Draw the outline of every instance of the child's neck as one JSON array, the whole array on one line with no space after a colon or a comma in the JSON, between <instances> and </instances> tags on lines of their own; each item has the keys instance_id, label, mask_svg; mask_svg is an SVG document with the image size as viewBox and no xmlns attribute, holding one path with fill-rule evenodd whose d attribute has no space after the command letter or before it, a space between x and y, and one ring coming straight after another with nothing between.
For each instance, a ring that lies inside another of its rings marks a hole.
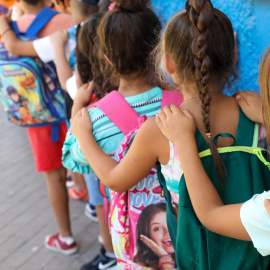
<instances>
[{"instance_id":1,"label":"child's neck","mask_svg":"<svg viewBox=\"0 0 270 270\"><path fill-rule=\"evenodd\" d=\"M43 9L45 6L43 2L44 1L40 1L37 5L34 6L26 3L27 2L21 1L20 4L21 2L21 7L25 14L30 14L35 15L39 13L41 9Z\"/></svg>"},{"instance_id":2,"label":"child's neck","mask_svg":"<svg viewBox=\"0 0 270 270\"><path fill-rule=\"evenodd\" d=\"M132 76L127 76L130 78L124 77L120 77L120 81L118 91L122 96L127 97L137 95L145 92L153 88L154 87L149 81L149 77L147 76L136 76L132 78Z\"/></svg>"}]
</instances>

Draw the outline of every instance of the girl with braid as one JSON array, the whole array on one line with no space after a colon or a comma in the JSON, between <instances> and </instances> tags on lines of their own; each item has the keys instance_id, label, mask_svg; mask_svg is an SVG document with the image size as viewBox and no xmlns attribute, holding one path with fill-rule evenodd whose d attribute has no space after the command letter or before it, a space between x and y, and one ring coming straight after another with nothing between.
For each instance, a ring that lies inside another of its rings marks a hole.
<instances>
[{"instance_id":1,"label":"girl with braid","mask_svg":"<svg viewBox=\"0 0 270 270\"><path fill-rule=\"evenodd\" d=\"M270 256L270 192L264 191L263 193L254 195L251 199L244 203L224 205L218 193L206 173L202 165L194 138L196 124L192 115L188 112L183 112L173 105L164 110L157 118L157 122L164 135L177 146L177 148L185 174L188 190L192 203L200 221L210 230L217 233L239 239L248 240L252 240L254 246L262 256ZM256 122L264 125L267 132L267 140L269 145L270 135L269 137L270 128L269 121L270 117L269 104L270 74L270 46L262 59L259 78L262 97L257 93L248 91L238 92L236 95L237 102L247 117ZM205 194L209 195L205 201ZM261 147L266 148L265 144Z\"/></svg>"},{"instance_id":2,"label":"girl with braid","mask_svg":"<svg viewBox=\"0 0 270 270\"><path fill-rule=\"evenodd\" d=\"M253 129L243 134L241 127L252 123L244 115L234 98L224 95L223 91L234 73L234 34L232 24L226 15L213 7L210 0L188 0L185 9L174 16L168 23L165 29L160 46L157 51L160 55L159 59L163 59L167 71L184 96L180 109L189 116L188 110L193 116L195 124L193 130L196 134L196 144L200 152L211 148L208 170L215 173L218 179L219 191L223 193L226 198L249 198L254 194L252 178L245 180L243 188L226 189L227 185L235 186L235 183L230 183L230 178L224 173L222 160L216 147L227 147L233 144L241 146L246 136L253 134ZM118 192L126 191L138 183L156 163L160 174L160 184L164 188L167 201L167 221L171 239L175 249L175 257L178 269L188 270L193 269L207 270L240 269L268 269L269 257L261 257L251 242L241 240L248 240L243 231L236 240L233 235L222 236L208 231L199 221L192 206L184 181L180 181L183 171L177 150L178 146L174 145L164 136L156 122L156 118L151 118L144 123L138 132L128 152L119 164L105 155L96 142L92 134L92 127L87 111L83 108L74 118L72 124L72 130L79 142L81 148L90 165L103 183L109 188ZM167 262L170 255L164 250L158 250L157 254L160 258L160 269L172 269L162 265L162 261ZM165 112L171 108L166 107L157 118L166 119ZM150 247L150 240L142 236L140 240ZM218 138L217 142L213 141L217 134L222 134L227 136ZM186 141L182 142L184 150L187 156L189 149L184 148ZM260 184L265 190L269 189L265 183ZM248 170L248 162L244 161L245 170ZM172 129L178 129L175 123ZM206 203L208 195L204 193ZM227 200L228 204L234 202ZM166 130L166 124L162 131ZM186 130L182 129L184 135Z\"/></svg>"}]
</instances>

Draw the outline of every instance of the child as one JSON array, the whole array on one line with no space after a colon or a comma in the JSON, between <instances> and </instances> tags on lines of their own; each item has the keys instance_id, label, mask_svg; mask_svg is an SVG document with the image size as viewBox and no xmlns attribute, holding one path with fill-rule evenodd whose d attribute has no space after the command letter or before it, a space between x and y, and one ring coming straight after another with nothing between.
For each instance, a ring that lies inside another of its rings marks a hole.
<instances>
[{"instance_id":1,"label":"child","mask_svg":"<svg viewBox=\"0 0 270 270\"><path fill-rule=\"evenodd\" d=\"M72 115L84 106L86 106L90 103L95 102L99 98L106 94L105 89L113 89L108 84L106 88L103 88L99 78L101 78L106 81L104 74L101 74L100 67L100 62L98 58L99 52L99 48L97 40L97 28L104 13L95 13L90 15L81 27L78 37L78 44L76 53L77 61L77 70L78 76L83 84L79 89L74 101L74 105L72 109ZM93 205L96 209L98 223L99 221L100 233L102 240L102 253L105 257L104 264L110 265L115 263L115 257L112 251L112 243L107 222L104 222L103 213L103 197L99 195L99 191L95 189L96 185L92 185L92 181L97 182L93 180L97 177L93 174L91 175L84 175L90 196L89 204L86 205L85 210L87 217ZM88 269L88 267L93 267L93 260L91 262L83 266L82 269ZM94 94L94 100L92 93L95 88ZM99 259L100 255L97 256Z\"/></svg>"},{"instance_id":2,"label":"child","mask_svg":"<svg viewBox=\"0 0 270 270\"><path fill-rule=\"evenodd\" d=\"M252 240L254 245L263 256L270 255L269 238L269 227L270 223L269 202L270 197L269 192L265 192L259 195L255 195L252 199L243 204L224 205L212 183L203 169L195 144L194 137L195 124L192 115L187 112L182 112L174 106L167 108L157 117L158 124L165 136L176 145L185 174L188 190L196 213L201 221L208 229L220 234L245 240ZM268 48L261 65L260 72L260 89L262 94L263 106L263 117L262 115L260 94L246 91L237 94L236 99L243 110L251 119L260 123L265 123L268 136L269 134L269 88L270 84L269 77L270 71L269 67L270 59L270 48ZM207 194L207 203L204 195ZM176 125L179 129L174 129ZM195 166L190 166L190 164L195 164Z\"/></svg>"},{"instance_id":3,"label":"child","mask_svg":"<svg viewBox=\"0 0 270 270\"><path fill-rule=\"evenodd\" d=\"M25 42L20 40L10 31L4 37L6 47L12 52L20 55L35 56L39 56L43 62L47 62L55 60L59 80L63 89L67 90L66 83L68 79L72 76L76 68L75 48L76 46L76 33L77 25L84 21L88 15L98 11L98 0L84 0L82 1L74 0L68 1L54 1L56 9L62 12L62 16L71 17L67 15L71 15L74 26L69 28L68 32L59 31L48 37L48 36L33 42ZM88 195L86 189L84 180L82 176L72 172L72 179L75 185L69 189L69 196L74 199L88 200ZM73 102L68 93L64 92L66 107L66 115L69 122L71 115L71 110ZM6 27L6 21L0 19L0 28L2 29ZM62 29L67 29L62 27Z\"/></svg>"},{"instance_id":4,"label":"child","mask_svg":"<svg viewBox=\"0 0 270 270\"><path fill-rule=\"evenodd\" d=\"M225 14L213 7L209 0L191 0L186 2L186 9L175 15L167 25L163 36L161 52L163 51L164 61L166 69L172 76L175 84L179 86L184 97L181 108L190 110L194 116L197 128L200 132L200 147L208 149L210 145L212 155L211 168L216 167L218 174L222 174L222 162L211 135L224 132L236 135L239 118L244 123L246 118L240 113L234 98L223 95L223 88L233 72L234 60L234 35L231 23ZM173 146L163 135L153 119L148 120L140 129L129 151L119 164L106 156L96 143L92 133L91 123L86 110L82 109L72 121L72 131L78 140L81 148L87 160L101 181L110 188L119 192L125 191L136 184L144 177L158 160L162 165L162 172L166 180L166 184L171 190L171 194L177 203L179 188L179 182L182 172L181 165L178 159ZM254 270L259 263L262 269L267 269L269 262L268 258L262 259L249 243L219 236L204 230L198 223L191 205L182 203L178 208L182 218L177 221L171 208L167 210L168 218L168 227L171 223L170 235L172 240L177 240L175 245L177 268L182 269L243 269L247 266ZM221 139L218 145L226 147L231 144L231 140ZM183 188L181 202L189 196ZM246 198L249 194L240 194ZM250 188L251 183L244 184ZM230 179L225 178L227 184ZM185 239L180 239L180 235Z\"/></svg>"},{"instance_id":5,"label":"child","mask_svg":"<svg viewBox=\"0 0 270 270\"><path fill-rule=\"evenodd\" d=\"M27 128L28 135L34 154L37 171L45 173L47 184L49 197L52 205L59 229L59 233L46 237L45 242L46 247L53 249L56 249L53 243L57 242L58 250L64 254L71 254L77 251L77 245L72 236L70 225L68 209L68 199L65 187L65 177L66 171L61 162L61 151L63 143L63 140L67 131L66 123L60 123L59 139L58 142L51 142L51 133L52 125L48 126ZM24 0L20 2L20 6L24 12L24 15L18 19L17 23L20 31L24 32L32 22L39 11L43 9L44 5L44 0ZM57 14L45 27L39 34L40 36L47 35L59 30L59 27L69 27L71 24L70 18L59 14Z\"/></svg>"},{"instance_id":6,"label":"child","mask_svg":"<svg viewBox=\"0 0 270 270\"><path fill-rule=\"evenodd\" d=\"M148 1L115 1L115 7L104 16L99 27L98 32L99 42L102 54L106 56L109 65L111 65L115 74L119 74L120 82L118 91L139 114L145 114L149 117L153 116L160 109L162 92L160 88L153 86L150 80L153 71L148 64L148 59L158 40L158 34L161 28L160 22L155 14L148 7ZM112 153L116 150L124 135L106 115L99 108L93 108L89 110L90 118L94 121L94 130L95 138L106 153ZM66 143L63 149L63 163L66 167L82 173L89 173L90 168L87 161L82 154L73 135L70 132L67 136ZM81 269L102 269L97 267L100 260L104 265L104 251L99 256L86 267ZM98 195L99 182L92 178L92 188ZM103 200L101 196L100 203L101 205ZM143 24L146 20L148 24ZM124 266L119 266L122 270ZM74 106L77 104L75 100ZM118 41L121 37L121 42ZM116 112L119 109L115 108Z\"/></svg>"}]
</instances>

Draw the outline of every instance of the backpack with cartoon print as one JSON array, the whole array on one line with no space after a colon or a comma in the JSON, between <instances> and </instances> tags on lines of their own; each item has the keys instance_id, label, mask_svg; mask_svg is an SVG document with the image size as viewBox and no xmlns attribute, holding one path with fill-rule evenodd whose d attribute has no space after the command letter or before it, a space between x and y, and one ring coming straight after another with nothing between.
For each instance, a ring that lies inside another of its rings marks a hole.
<instances>
[{"instance_id":1,"label":"backpack with cartoon print","mask_svg":"<svg viewBox=\"0 0 270 270\"><path fill-rule=\"evenodd\" d=\"M60 123L65 121L65 113L64 108L65 106L62 88L60 86L57 75L55 66L53 62L48 63L44 63L37 57L20 57L10 54L5 47L3 42L0 47L0 98L8 117L9 121L19 126L27 127L51 125L55 126ZM32 23L25 33L20 33L16 22L12 22L10 26L18 37L23 40L32 40L36 39L38 34L57 13L49 8L43 8L37 15Z\"/></svg>"},{"instance_id":2,"label":"backpack with cartoon print","mask_svg":"<svg viewBox=\"0 0 270 270\"><path fill-rule=\"evenodd\" d=\"M110 214L109 224L111 233L113 246L119 269L132 269L136 270L147 269L160 269L159 264L159 256L153 251L153 247L157 245L170 255L172 263L175 268L174 255L174 251L166 224L166 204L158 181L156 167L153 167L146 177L140 181L137 185L125 192L120 193L111 191ZM125 136L115 152L114 158L118 163L122 160L129 149L140 127L147 119L145 115L140 116L130 105L117 91L113 91L94 105L102 110L106 115L121 131ZM182 96L180 92L176 91L163 91L162 98L162 107L174 103L179 106L182 101ZM148 246L142 240L142 236L149 244ZM120 108L116 112L115 108Z\"/></svg>"}]
</instances>

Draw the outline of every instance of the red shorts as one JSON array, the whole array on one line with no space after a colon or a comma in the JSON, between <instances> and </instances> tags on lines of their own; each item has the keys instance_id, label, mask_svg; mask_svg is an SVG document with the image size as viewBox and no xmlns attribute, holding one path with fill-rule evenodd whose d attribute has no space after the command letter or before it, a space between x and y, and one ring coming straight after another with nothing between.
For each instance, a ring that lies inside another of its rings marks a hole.
<instances>
[{"instance_id":1,"label":"red shorts","mask_svg":"<svg viewBox=\"0 0 270 270\"><path fill-rule=\"evenodd\" d=\"M47 172L58 168L62 166L62 149L65 139L67 132L67 126L65 122L60 124L59 137L58 142L51 142L51 136L52 126L36 127L27 128L27 131L30 142L34 156L36 168L38 172Z\"/></svg>"}]
</instances>

